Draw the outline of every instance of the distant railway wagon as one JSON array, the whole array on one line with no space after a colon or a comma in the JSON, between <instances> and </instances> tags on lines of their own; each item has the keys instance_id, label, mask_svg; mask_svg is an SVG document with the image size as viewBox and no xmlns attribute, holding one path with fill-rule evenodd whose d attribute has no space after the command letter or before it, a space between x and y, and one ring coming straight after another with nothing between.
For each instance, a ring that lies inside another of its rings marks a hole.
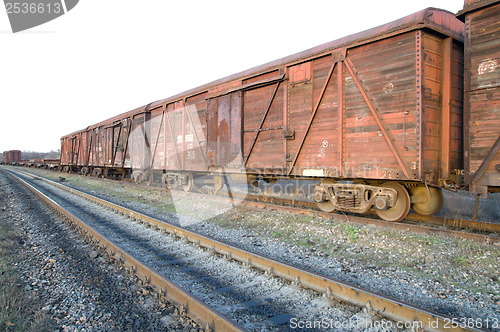
<instances>
[{"instance_id":1,"label":"distant railway wagon","mask_svg":"<svg viewBox=\"0 0 500 332\"><path fill-rule=\"evenodd\" d=\"M43 163L41 167L47 169L54 170L58 170L60 163L60 159L54 158L50 158L52 159L43 159Z\"/></svg>"},{"instance_id":2,"label":"distant railway wagon","mask_svg":"<svg viewBox=\"0 0 500 332\"><path fill-rule=\"evenodd\" d=\"M17 163L21 161L21 151L17 150L12 150L8 151L4 151L3 154L2 163L5 164L13 164Z\"/></svg>"},{"instance_id":3,"label":"distant railway wagon","mask_svg":"<svg viewBox=\"0 0 500 332\"><path fill-rule=\"evenodd\" d=\"M52 170L56 170L59 169L60 161L60 159L52 158L53 159L41 158L37 158L39 159L28 160L24 162L24 166L38 168L43 168Z\"/></svg>"},{"instance_id":4,"label":"distant railway wagon","mask_svg":"<svg viewBox=\"0 0 500 332\"><path fill-rule=\"evenodd\" d=\"M44 163L44 159L42 158L37 158L39 159L34 159L33 162L32 167L40 168L43 167Z\"/></svg>"},{"instance_id":5,"label":"distant railway wagon","mask_svg":"<svg viewBox=\"0 0 500 332\"><path fill-rule=\"evenodd\" d=\"M465 22L466 31L465 44L465 101L464 105L465 145L465 179L472 192L487 195L488 191L500 191L500 40L499 36L500 28L500 0L466 0L463 10L456 15Z\"/></svg>"},{"instance_id":6,"label":"distant railway wagon","mask_svg":"<svg viewBox=\"0 0 500 332\"><path fill-rule=\"evenodd\" d=\"M407 215L411 206L418 214L431 215L441 208L443 201L441 189L463 188L464 161L468 165L468 152L476 150L464 144L464 109L464 51L465 25L451 13L438 9L430 8L385 25L316 47L219 80L163 100L157 101L63 137L61 141L61 165L63 170L108 177L131 178L139 182L163 179L169 187L181 187L189 192L200 179L220 190L226 176L247 181L259 179L273 182L283 178L316 179L314 198L322 210L364 213L372 208L384 220L399 221ZM483 108L468 111L488 114L492 103L483 103ZM472 142L477 137L465 132L465 138ZM498 78L498 71L495 67L493 76Z\"/></svg>"}]
</instances>

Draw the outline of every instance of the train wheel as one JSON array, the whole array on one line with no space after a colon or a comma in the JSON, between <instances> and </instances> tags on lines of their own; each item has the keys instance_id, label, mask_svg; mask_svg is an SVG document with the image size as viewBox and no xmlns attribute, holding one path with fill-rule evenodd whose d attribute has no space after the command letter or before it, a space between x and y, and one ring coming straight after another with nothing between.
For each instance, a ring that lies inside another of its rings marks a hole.
<instances>
[{"instance_id":1,"label":"train wheel","mask_svg":"<svg viewBox=\"0 0 500 332\"><path fill-rule=\"evenodd\" d=\"M213 179L214 183L213 185L214 193L218 192L223 189L224 184L224 180L222 176L220 175L216 175L212 177L214 178Z\"/></svg>"},{"instance_id":2,"label":"train wheel","mask_svg":"<svg viewBox=\"0 0 500 332\"><path fill-rule=\"evenodd\" d=\"M336 209L335 208L333 204L330 200L326 200L326 201L316 203L319 209L323 211L328 213L335 212ZM334 180L330 179L323 179L321 183L322 184L333 184L338 183Z\"/></svg>"},{"instance_id":3,"label":"train wheel","mask_svg":"<svg viewBox=\"0 0 500 332\"><path fill-rule=\"evenodd\" d=\"M95 168L92 173L93 176L96 177L101 177L102 173L103 173L101 168Z\"/></svg>"},{"instance_id":4,"label":"train wheel","mask_svg":"<svg viewBox=\"0 0 500 332\"><path fill-rule=\"evenodd\" d=\"M426 186L419 186L410 189L412 196L412 209L417 213L424 216L428 216L433 215L439 211L442 207L444 200L443 194L441 188L428 187L429 191L428 193ZM429 193L430 192L431 196L429 198Z\"/></svg>"},{"instance_id":5,"label":"train wheel","mask_svg":"<svg viewBox=\"0 0 500 332\"><path fill-rule=\"evenodd\" d=\"M185 184L182 185L182 189L187 192L193 191L192 190L194 186L194 182L193 177L191 173L186 173L186 177L187 176Z\"/></svg>"},{"instance_id":6,"label":"train wheel","mask_svg":"<svg viewBox=\"0 0 500 332\"><path fill-rule=\"evenodd\" d=\"M382 187L395 189L398 193L395 205L385 210L381 210L377 209L375 210L378 216L385 221L396 222L400 221L405 218L408 214L410 209L410 197L408 192L404 186L396 182L386 182L381 185Z\"/></svg>"}]
</instances>

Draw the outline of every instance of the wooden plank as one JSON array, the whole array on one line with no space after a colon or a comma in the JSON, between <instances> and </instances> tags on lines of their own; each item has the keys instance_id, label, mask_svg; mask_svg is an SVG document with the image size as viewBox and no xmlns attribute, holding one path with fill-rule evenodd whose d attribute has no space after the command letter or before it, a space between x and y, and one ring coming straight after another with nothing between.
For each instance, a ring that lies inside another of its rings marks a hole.
<instances>
[{"instance_id":1,"label":"wooden plank","mask_svg":"<svg viewBox=\"0 0 500 332\"><path fill-rule=\"evenodd\" d=\"M266 109L259 125L258 128L257 132L254 139L251 144L249 149L246 155L245 154L243 165L246 166L256 142L262 129L262 127L268 115L275 97L280 85L279 81L276 85L276 86Z\"/></svg>"},{"instance_id":2,"label":"wooden plank","mask_svg":"<svg viewBox=\"0 0 500 332\"><path fill-rule=\"evenodd\" d=\"M500 164L500 153L492 154L493 149L497 143L500 136L500 84L498 77L500 66L500 40L498 36L500 25L498 18L500 14L500 2L488 7L479 8L475 11L467 13L465 18L466 28L465 67L469 69L465 70L465 98L464 102L465 152L465 180L471 187L471 192L486 193L489 187L500 187L500 176L495 166Z\"/></svg>"},{"instance_id":3,"label":"wooden plank","mask_svg":"<svg viewBox=\"0 0 500 332\"><path fill-rule=\"evenodd\" d=\"M390 134L386 129L378 113L367 94L366 89L359 79L357 73L357 71L350 59L349 56L346 56L346 66L354 80L364 98L382 133L393 154L407 179L410 179L410 173L407 164L394 144L394 140Z\"/></svg>"},{"instance_id":4,"label":"wooden plank","mask_svg":"<svg viewBox=\"0 0 500 332\"><path fill-rule=\"evenodd\" d=\"M250 81L249 83L240 85L226 90L220 91L218 91L214 93L208 94L206 98L209 99L232 93L237 91L257 88L264 85L274 84L276 81L280 81L284 79L284 74L280 74L275 76L257 81L255 82Z\"/></svg>"},{"instance_id":5,"label":"wooden plank","mask_svg":"<svg viewBox=\"0 0 500 332\"><path fill-rule=\"evenodd\" d=\"M299 155L302 149L304 142L311 127L312 122L313 122L325 92L327 88L331 78L334 70L336 66L337 62L334 62L331 67L326 80L321 91L319 98L314 108L308 123L304 134L303 135L300 143L296 153L288 171L289 175L292 171L295 165Z\"/></svg>"},{"instance_id":6,"label":"wooden plank","mask_svg":"<svg viewBox=\"0 0 500 332\"><path fill-rule=\"evenodd\" d=\"M450 166L450 158L451 114L451 105L452 75L451 61L453 48L452 44L453 42L451 38L446 38L443 42L443 50L442 61L443 65L442 74L442 83L443 81L442 90L443 90L442 97L442 112L441 145L441 171L440 175L441 179L447 180L451 171Z\"/></svg>"}]
</instances>

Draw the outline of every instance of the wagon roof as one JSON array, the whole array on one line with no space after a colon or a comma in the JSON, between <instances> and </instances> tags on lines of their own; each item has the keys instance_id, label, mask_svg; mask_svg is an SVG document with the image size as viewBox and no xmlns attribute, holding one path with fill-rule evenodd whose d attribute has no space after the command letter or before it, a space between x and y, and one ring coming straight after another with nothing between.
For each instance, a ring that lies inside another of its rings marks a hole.
<instances>
[{"instance_id":1,"label":"wagon roof","mask_svg":"<svg viewBox=\"0 0 500 332\"><path fill-rule=\"evenodd\" d=\"M153 108L159 105L176 101L188 96L200 94L218 85L246 77L255 76L275 69L288 63L301 61L301 60L317 56L341 48L349 47L350 48L390 37L391 36L407 32L426 28L440 32L463 42L464 38L464 24L458 20L453 13L445 10L434 8L428 8L421 11L380 26L329 42L295 54L237 73L198 87L178 94L168 98L160 100L154 102L119 115L91 126L84 130L99 127L113 122L143 111L147 108ZM66 136L72 136L82 131L78 131Z\"/></svg>"},{"instance_id":2,"label":"wagon roof","mask_svg":"<svg viewBox=\"0 0 500 332\"><path fill-rule=\"evenodd\" d=\"M497 3L500 3L500 0L465 0L464 7L462 10L457 13L457 18L464 22L465 18L465 15L471 12L476 11L482 8L493 5Z\"/></svg>"}]
</instances>

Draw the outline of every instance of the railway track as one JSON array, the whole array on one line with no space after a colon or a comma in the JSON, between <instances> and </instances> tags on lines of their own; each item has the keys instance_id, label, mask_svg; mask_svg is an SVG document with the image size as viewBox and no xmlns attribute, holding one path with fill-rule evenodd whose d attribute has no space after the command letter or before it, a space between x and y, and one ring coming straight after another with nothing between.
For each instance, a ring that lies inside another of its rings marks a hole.
<instances>
[{"instance_id":1,"label":"railway track","mask_svg":"<svg viewBox=\"0 0 500 332\"><path fill-rule=\"evenodd\" d=\"M316 203L307 201L290 199L267 195L258 195L250 193L240 194L236 192L231 192L231 198L228 198L227 191L221 194L203 193L202 191L185 193L181 190L159 188L159 190L169 191L175 190L177 195L208 195L211 200L218 199L224 201L235 199L242 205L294 213L305 215L322 217L327 219L333 216L340 216L343 218L337 218L338 221L365 225L369 225L390 230L403 231L432 235L438 235L456 238L472 240L490 243L500 243L500 224L470 220L460 219L455 219L433 216L423 216L413 213L409 214L402 222L393 222L382 220L373 213L373 218L354 214L324 212L317 209Z\"/></svg>"},{"instance_id":2,"label":"railway track","mask_svg":"<svg viewBox=\"0 0 500 332\"><path fill-rule=\"evenodd\" d=\"M489 243L500 243L500 224L470 220L432 216L422 216L411 212L402 222L391 222L382 220L374 214L370 217L353 214L323 212L317 209L316 203L307 201L282 198L270 195L259 195L248 193L243 195L236 192L231 192L232 198L238 199L239 203L248 206L295 213L312 216L319 216L325 218L332 218L332 216L342 216L338 221L358 224L363 225L369 225L389 230L404 231L432 235L438 235L456 238L465 239ZM157 188L157 190L166 191L170 191L175 190L177 195L208 195L211 200L218 199L222 201L227 201L231 199L227 197L227 192L221 194L206 193L198 189L194 192L185 193L184 191L173 189Z\"/></svg>"},{"instance_id":3,"label":"railway track","mask_svg":"<svg viewBox=\"0 0 500 332\"><path fill-rule=\"evenodd\" d=\"M424 216L414 213L410 213L401 223L405 224L414 223L420 223L445 227L452 229L468 230L475 231L500 234L500 224L455 218L454 219L435 216ZM318 211L314 202L298 201L274 197L265 197L254 195L247 195L248 199L257 202L261 202L285 206L296 207L304 210L314 210L318 214L326 216L330 214L328 213ZM382 220L378 218L373 220L380 221L380 225L398 224L396 223ZM357 215L349 214L349 217L353 217L353 219L358 220ZM373 218L360 217L359 220Z\"/></svg>"},{"instance_id":4,"label":"railway track","mask_svg":"<svg viewBox=\"0 0 500 332\"><path fill-rule=\"evenodd\" d=\"M415 214L409 214L405 221L397 222L392 222L350 214L335 214L323 212L315 209L315 203L301 201L297 202L292 200L273 197L265 197L253 195L248 195L243 204L263 208L285 211L308 215L320 216L324 218L330 218L334 215L344 216L343 221L366 225L371 225L392 230L404 230L417 233L439 235L472 240L480 241L488 243L495 243L500 242L500 224L467 220L451 219L433 216L422 216Z\"/></svg>"},{"instance_id":5,"label":"railway track","mask_svg":"<svg viewBox=\"0 0 500 332\"><path fill-rule=\"evenodd\" d=\"M163 222L51 181L30 175L9 172L72 224L93 243L104 250L157 292L158 296L167 299L178 307L180 312L190 317L208 330L287 330L291 321L311 320L341 324L357 324L361 321L410 324L416 321L426 330L444 330L451 320L446 317L298 268L220 242L171 224ZM451 326L455 331L474 331L471 327ZM380 322L377 317L384 317Z\"/></svg>"}]
</instances>

